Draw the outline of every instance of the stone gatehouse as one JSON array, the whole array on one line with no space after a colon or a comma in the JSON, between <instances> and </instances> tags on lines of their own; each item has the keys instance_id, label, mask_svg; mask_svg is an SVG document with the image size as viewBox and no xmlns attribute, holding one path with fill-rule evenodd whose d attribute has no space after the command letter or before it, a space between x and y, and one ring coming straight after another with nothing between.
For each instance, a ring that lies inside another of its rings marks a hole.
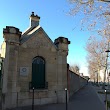
<instances>
[{"instance_id":1,"label":"stone gatehouse","mask_svg":"<svg viewBox=\"0 0 110 110\"><path fill-rule=\"evenodd\" d=\"M6 27L7 28L3 29L3 33L4 41L1 47L1 56L3 59L3 67L2 74L3 72L2 87L2 104L3 110L7 109L8 108L13 108L19 106L24 106L31 105L32 103L32 89L34 88L34 100L35 105L39 105L53 103L61 103L65 102L65 88L67 88L67 64L68 46L70 42L67 38L61 37L59 37L52 42L52 41L40 25L39 26L40 17L36 15L35 16L33 11L30 17L30 26L26 31L22 33L18 28L10 26L6 26Z\"/></svg>"}]
</instances>

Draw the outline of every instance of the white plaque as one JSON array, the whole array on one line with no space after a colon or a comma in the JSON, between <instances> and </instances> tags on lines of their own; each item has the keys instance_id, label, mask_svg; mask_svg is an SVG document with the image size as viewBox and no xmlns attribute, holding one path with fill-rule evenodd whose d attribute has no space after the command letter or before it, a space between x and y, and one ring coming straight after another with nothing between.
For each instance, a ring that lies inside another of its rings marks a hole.
<instances>
[{"instance_id":1,"label":"white plaque","mask_svg":"<svg viewBox=\"0 0 110 110\"><path fill-rule=\"evenodd\" d=\"M20 67L20 75L23 76L28 76L29 71L28 67Z\"/></svg>"}]
</instances>

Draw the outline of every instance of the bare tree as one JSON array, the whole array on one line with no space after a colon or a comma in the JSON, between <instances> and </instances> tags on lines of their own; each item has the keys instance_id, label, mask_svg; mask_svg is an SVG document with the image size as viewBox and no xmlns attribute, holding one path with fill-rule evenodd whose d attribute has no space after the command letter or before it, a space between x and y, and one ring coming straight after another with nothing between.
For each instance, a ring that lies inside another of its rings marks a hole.
<instances>
[{"instance_id":1,"label":"bare tree","mask_svg":"<svg viewBox=\"0 0 110 110\"><path fill-rule=\"evenodd\" d=\"M89 66L89 68L91 71L91 73L95 72L96 73L94 74L98 73L99 76L99 72L101 69L105 69L105 73L106 73L108 58L108 53L104 52L109 49L110 35L110 4L110 0L68 0L69 4L70 2L71 7L69 11L70 15L74 16L78 15L84 17L81 17L81 30L84 30L85 27L87 27L86 29L94 31L97 31L99 35L104 36L97 39L90 38L86 46L86 49L88 53L88 58L87 58ZM94 71L98 71L96 72ZM95 76L97 76L96 74ZM100 39L102 40L99 40Z\"/></svg>"},{"instance_id":2,"label":"bare tree","mask_svg":"<svg viewBox=\"0 0 110 110\"><path fill-rule=\"evenodd\" d=\"M93 75L91 76L96 76L97 78L97 83L98 81L100 76L99 73L100 75L100 70L104 69L106 66L106 52L105 52L107 49L107 40L104 38L101 39L101 40L94 38L96 37L91 37L88 42L86 46L86 51L88 52L87 56L87 60L89 69L90 72L91 70L90 74L95 74L97 75Z\"/></svg>"},{"instance_id":3,"label":"bare tree","mask_svg":"<svg viewBox=\"0 0 110 110\"><path fill-rule=\"evenodd\" d=\"M88 30L95 30L102 29L102 27L106 25L107 23L108 25L108 19L106 19L109 14L110 16L110 0L68 0L69 4L70 2L71 7L69 11L69 14L73 16L77 15L82 16L84 17L81 17L81 26L82 24L81 30L83 30L85 26L86 27L87 27Z\"/></svg>"},{"instance_id":4,"label":"bare tree","mask_svg":"<svg viewBox=\"0 0 110 110\"><path fill-rule=\"evenodd\" d=\"M70 70L76 73L76 74L80 74L79 73L80 68L78 64L73 64L75 65L70 66Z\"/></svg>"}]
</instances>

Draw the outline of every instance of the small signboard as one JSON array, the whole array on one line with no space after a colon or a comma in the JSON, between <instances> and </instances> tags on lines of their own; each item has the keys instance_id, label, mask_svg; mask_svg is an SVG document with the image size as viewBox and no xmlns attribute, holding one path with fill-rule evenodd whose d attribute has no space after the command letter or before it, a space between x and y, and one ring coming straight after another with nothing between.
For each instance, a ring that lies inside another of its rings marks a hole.
<instances>
[{"instance_id":1,"label":"small signboard","mask_svg":"<svg viewBox=\"0 0 110 110\"><path fill-rule=\"evenodd\" d=\"M29 68L27 67L20 67L20 75L23 76L28 76L29 70Z\"/></svg>"}]
</instances>

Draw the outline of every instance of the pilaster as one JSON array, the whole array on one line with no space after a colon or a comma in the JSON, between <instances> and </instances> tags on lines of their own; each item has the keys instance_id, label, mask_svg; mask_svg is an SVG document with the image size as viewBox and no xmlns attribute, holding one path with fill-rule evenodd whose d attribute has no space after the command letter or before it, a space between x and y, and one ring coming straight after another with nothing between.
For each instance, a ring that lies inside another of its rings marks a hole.
<instances>
[{"instance_id":1,"label":"pilaster","mask_svg":"<svg viewBox=\"0 0 110 110\"><path fill-rule=\"evenodd\" d=\"M57 86L58 92L57 90L58 94L58 102L60 103L64 103L66 101L65 98L66 94L65 93L65 88L67 88L67 62L68 48L68 44L70 44L70 40L69 42L68 39L63 37L60 37L56 39L55 40L54 44L56 45L58 49L57 56L58 61L57 66L58 64L57 71Z\"/></svg>"},{"instance_id":2,"label":"pilaster","mask_svg":"<svg viewBox=\"0 0 110 110\"><path fill-rule=\"evenodd\" d=\"M21 35L21 33L18 28L8 26L3 30L4 40L6 43L6 49L4 61L4 67L3 71L4 69L3 76L3 82L2 95L3 93L2 101L3 99L2 104L3 109L2 107L3 110L4 110L11 107L15 107L16 106L17 96L17 89L16 91L17 85L16 86L17 80L17 66L18 54L19 42Z\"/></svg>"}]
</instances>

